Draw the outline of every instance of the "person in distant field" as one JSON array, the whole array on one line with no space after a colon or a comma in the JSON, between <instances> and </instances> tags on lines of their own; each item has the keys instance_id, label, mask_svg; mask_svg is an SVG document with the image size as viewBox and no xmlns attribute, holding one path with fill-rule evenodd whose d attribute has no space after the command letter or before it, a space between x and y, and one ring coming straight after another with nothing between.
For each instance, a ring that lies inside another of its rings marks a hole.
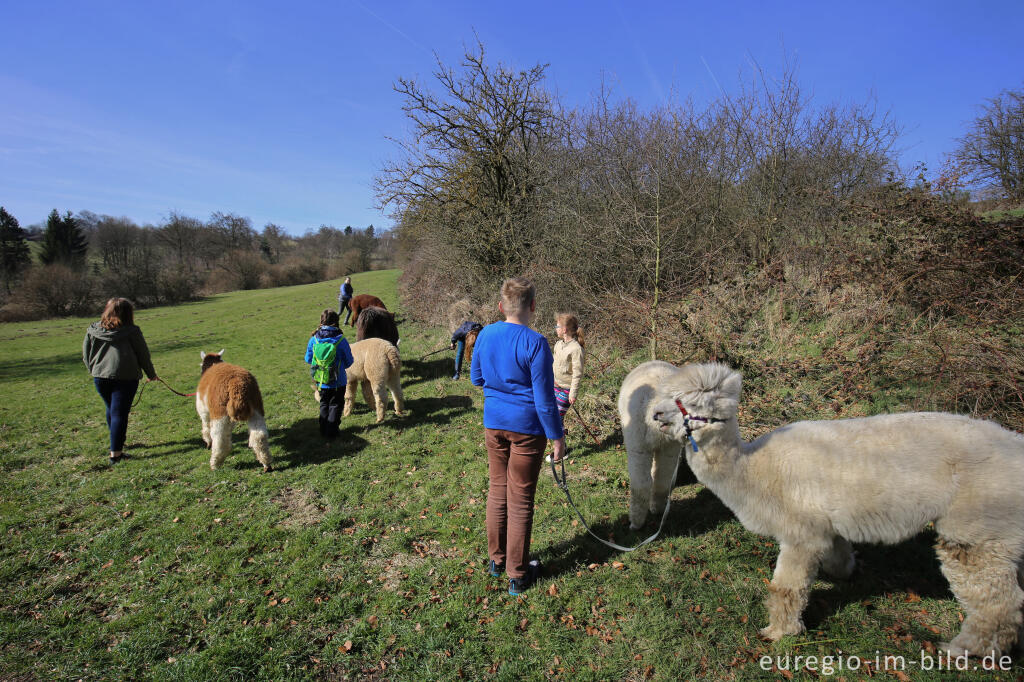
<instances>
[{"instance_id":1,"label":"person in distant field","mask_svg":"<svg viewBox=\"0 0 1024 682\"><path fill-rule=\"evenodd\" d=\"M340 328L338 313L326 308L322 313L319 325L308 341L304 359L306 363L311 365L311 374L316 385L320 405L319 416L319 426L321 435L330 440L338 436L347 380L346 369L354 362L350 347Z\"/></svg>"},{"instance_id":2,"label":"person in distant field","mask_svg":"<svg viewBox=\"0 0 1024 682\"><path fill-rule=\"evenodd\" d=\"M343 309L345 312L345 318L344 323L347 324L351 315L351 310L349 307L349 302L354 295L354 291L351 282L351 277L346 276L339 289L338 302L339 302L338 315L341 316Z\"/></svg>"},{"instance_id":3,"label":"person in distant field","mask_svg":"<svg viewBox=\"0 0 1024 682\"><path fill-rule=\"evenodd\" d=\"M471 362L471 380L474 385L483 387L485 399L483 420L488 458L489 480L486 516L490 575L499 576L505 570L509 578L509 594L518 595L532 585L540 574L540 563L529 560L536 486L547 441L551 439L555 460L561 459L565 451L563 432L554 397L551 351L546 338L528 327L535 310L535 287L528 279L517 277L504 281L498 306L506 320L483 327L477 338Z\"/></svg>"},{"instance_id":4,"label":"person in distant field","mask_svg":"<svg viewBox=\"0 0 1024 682\"><path fill-rule=\"evenodd\" d=\"M91 324L83 341L82 354L84 362L94 380L94 384L106 407L106 421L109 432L109 463L113 465L129 456L124 449L129 414L143 371L151 382L159 379L152 363L149 350L140 328L134 324L134 310L132 302L125 298L111 298L107 302L100 320Z\"/></svg>"},{"instance_id":5,"label":"person in distant field","mask_svg":"<svg viewBox=\"0 0 1024 682\"><path fill-rule=\"evenodd\" d=\"M465 321L451 334L451 349L456 351L454 363L454 374L452 378L454 381L460 379L461 371L465 349L467 345L472 349L478 334L483 327L480 323L469 321Z\"/></svg>"}]
</instances>

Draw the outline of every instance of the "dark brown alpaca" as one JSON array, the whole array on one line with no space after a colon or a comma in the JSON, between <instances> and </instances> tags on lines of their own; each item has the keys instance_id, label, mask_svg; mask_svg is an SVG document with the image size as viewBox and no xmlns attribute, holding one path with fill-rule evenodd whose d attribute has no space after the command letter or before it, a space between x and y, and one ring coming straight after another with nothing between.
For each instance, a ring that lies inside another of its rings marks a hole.
<instances>
[{"instance_id":1,"label":"dark brown alpaca","mask_svg":"<svg viewBox=\"0 0 1024 682\"><path fill-rule=\"evenodd\" d=\"M353 297L349 302L349 309L351 313L350 325L354 327L361 311L369 307L378 307L387 310L386 306L378 297L367 294L360 294Z\"/></svg>"},{"instance_id":2,"label":"dark brown alpaca","mask_svg":"<svg viewBox=\"0 0 1024 682\"><path fill-rule=\"evenodd\" d=\"M393 314L382 308L371 306L362 310L356 327L357 333L357 342L368 338L381 338L397 346L399 342L399 335Z\"/></svg>"}]
</instances>

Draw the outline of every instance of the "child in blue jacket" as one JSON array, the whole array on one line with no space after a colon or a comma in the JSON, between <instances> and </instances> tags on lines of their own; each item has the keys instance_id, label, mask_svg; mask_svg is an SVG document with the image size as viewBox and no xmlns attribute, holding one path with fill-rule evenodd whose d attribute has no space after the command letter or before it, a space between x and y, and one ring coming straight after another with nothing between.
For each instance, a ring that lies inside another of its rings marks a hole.
<instances>
[{"instance_id":1,"label":"child in blue jacket","mask_svg":"<svg viewBox=\"0 0 1024 682\"><path fill-rule=\"evenodd\" d=\"M322 313L319 326L308 341L304 362L311 365L311 374L318 390L320 403L319 426L321 435L328 439L333 439L338 435L347 380L346 369L354 362L350 347L339 327L339 313L326 308ZM321 368L317 359L332 355L328 346L334 346L333 359ZM319 368L321 376L317 377Z\"/></svg>"}]
</instances>

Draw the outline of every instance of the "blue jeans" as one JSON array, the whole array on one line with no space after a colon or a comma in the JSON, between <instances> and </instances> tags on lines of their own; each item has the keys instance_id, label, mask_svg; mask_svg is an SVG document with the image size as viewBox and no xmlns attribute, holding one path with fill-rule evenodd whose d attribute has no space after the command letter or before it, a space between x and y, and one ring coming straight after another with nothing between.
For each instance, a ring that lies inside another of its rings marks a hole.
<instances>
[{"instance_id":1,"label":"blue jeans","mask_svg":"<svg viewBox=\"0 0 1024 682\"><path fill-rule=\"evenodd\" d=\"M106 406L106 419L110 436L110 452L122 452L125 443L129 412L139 384L139 380L122 380L103 378L94 378L94 383Z\"/></svg>"},{"instance_id":2,"label":"blue jeans","mask_svg":"<svg viewBox=\"0 0 1024 682\"><path fill-rule=\"evenodd\" d=\"M455 376L459 376L461 374L461 370L465 347L465 339L461 339L456 342L456 353L454 362Z\"/></svg>"}]
</instances>

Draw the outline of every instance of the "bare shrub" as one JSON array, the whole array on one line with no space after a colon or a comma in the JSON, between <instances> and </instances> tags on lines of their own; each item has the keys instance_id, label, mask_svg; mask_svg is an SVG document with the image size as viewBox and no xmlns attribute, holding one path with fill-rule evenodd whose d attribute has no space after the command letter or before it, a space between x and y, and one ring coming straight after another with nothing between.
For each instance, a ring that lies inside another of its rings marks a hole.
<instances>
[{"instance_id":1,"label":"bare shrub","mask_svg":"<svg viewBox=\"0 0 1024 682\"><path fill-rule=\"evenodd\" d=\"M29 271L11 301L15 310L30 311L33 316L44 317L54 317L84 315L95 311L99 303L94 293L94 280L86 273L61 264L52 264L33 268Z\"/></svg>"},{"instance_id":2,"label":"bare shrub","mask_svg":"<svg viewBox=\"0 0 1024 682\"><path fill-rule=\"evenodd\" d=\"M158 302L164 304L173 304L188 301L195 300L203 284L198 273L170 267L162 270L157 277L157 294Z\"/></svg>"}]
</instances>

